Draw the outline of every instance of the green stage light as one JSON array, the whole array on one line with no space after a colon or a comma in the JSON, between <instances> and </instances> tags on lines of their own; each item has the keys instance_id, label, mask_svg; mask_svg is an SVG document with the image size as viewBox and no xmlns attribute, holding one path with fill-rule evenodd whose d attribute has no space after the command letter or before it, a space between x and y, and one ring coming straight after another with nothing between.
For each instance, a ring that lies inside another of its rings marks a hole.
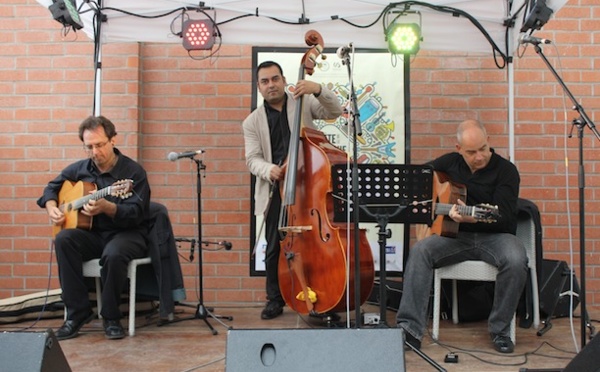
<instances>
[{"instance_id":1,"label":"green stage light","mask_svg":"<svg viewBox=\"0 0 600 372\"><path fill-rule=\"evenodd\" d=\"M394 23L387 29L386 36L389 51L394 54L415 54L420 50L421 32L420 27L414 23L408 24Z\"/></svg>"},{"instance_id":2,"label":"green stage light","mask_svg":"<svg viewBox=\"0 0 600 372\"><path fill-rule=\"evenodd\" d=\"M75 0L53 0L53 2L48 8L53 16L54 20L58 21L65 27L73 27L74 30L82 29L84 26L80 18L77 8Z\"/></svg>"}]
</instances>

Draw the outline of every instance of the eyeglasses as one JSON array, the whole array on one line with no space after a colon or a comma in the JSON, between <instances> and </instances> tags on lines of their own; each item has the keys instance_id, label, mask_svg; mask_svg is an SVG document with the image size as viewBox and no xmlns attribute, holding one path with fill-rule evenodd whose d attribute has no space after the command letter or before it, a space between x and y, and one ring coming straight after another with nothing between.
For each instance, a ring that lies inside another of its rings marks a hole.
<instances>
[{"instance_id":1,"label":"eyeglasses","mask_svg":"<svg viewBox=\"0 0 600 372\"><path fill-rule=\"evenodd\" d=\"M83 145L83 147L84 151L88 152L92 152L95 149L99 150L106 146L110 141L110 139L109 139L105 141L106 142L90 145Z\"/></svg>"}]
</instances>

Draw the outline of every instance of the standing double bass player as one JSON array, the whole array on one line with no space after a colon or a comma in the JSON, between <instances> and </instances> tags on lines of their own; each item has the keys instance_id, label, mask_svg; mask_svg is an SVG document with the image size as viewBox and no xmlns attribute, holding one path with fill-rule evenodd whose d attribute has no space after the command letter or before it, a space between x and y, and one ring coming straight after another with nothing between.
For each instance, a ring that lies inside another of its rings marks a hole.
<instances>
[{"instance_id":1,"label":"standing double bass player","mask_svg":"<svg viewBox=\"0 0 600 372\"><path fill-rule=\"evenodd\" d=\"M282 314L285 303L280 291L278 277L278 264L280 249L280 234L278 230L278 223L281 206L281 193L280 186L285 174L291 128L299 97L303 97L303 123L306 127L315 128L312 120L319 119L333 120L340 116L343 110L337 96L321 84L305 80L298 81L292 94L285 91L287 82L280 65L272 61L267 61L260 64L256 70L257 87L264 100L263 104L256 108L243 122L246 163L251 173L256 176L254 199L254 215L263 215L265 219L265 235L267 246L265 257L266 285L267 303L261 314L261 319L272 319Z\"/></svg>"}]
</instances>

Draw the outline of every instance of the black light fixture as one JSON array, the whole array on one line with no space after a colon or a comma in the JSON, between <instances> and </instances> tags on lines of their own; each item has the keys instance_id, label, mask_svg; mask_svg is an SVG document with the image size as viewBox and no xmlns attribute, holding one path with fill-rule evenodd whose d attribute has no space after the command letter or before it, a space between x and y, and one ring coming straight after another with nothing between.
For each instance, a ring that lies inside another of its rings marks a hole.
<instances>
[{"instance_id":1,"label":"black light fixture","mask_svg":"<svg viewBox=\"0 0 600 372\"><path fill-rule=\"evenodd\" d=\"M394 23L386 29L386 38L389 51L394 54L415 54L420 50L421 32L420 26L415 23Z\"/></svg>"},{"instance_id":2,"label":"black light fixture","mask_svg":"<svg viewBox=\"0 0 600 372\"><path fill-rule=\"evenodd\" d=\"M553 10L546 5L546 0L529 0L528 7L528 12L525 17L520 31L524 32L536 30L540 30L549 20L553 12Z\"/></svg>"},{"instance_id":3,"label":"black light fixture","mask_svg":"<svg viewBox=\"0 0 600 372\"><path fill-rule=\"evenodd\" d=\"M48 7L54 19L60 23L65 27L72 27L76 30L78 29L82 29L84 26L80 18L76 5L76 0L53 0L53 4Z\"/></svg>"},{"instance_id":4,"label":"black light fixture","mask_svg":"<svg viewBox=\"0 0 600 372\"><path fill-rule=\"evenodd\" d=\"M193 20L189 19L184 22L182 28L183 46L187 51L196 50L211 50L215 42L214 29L213 22L208 19Z\"/></svg>"}]
</instances>

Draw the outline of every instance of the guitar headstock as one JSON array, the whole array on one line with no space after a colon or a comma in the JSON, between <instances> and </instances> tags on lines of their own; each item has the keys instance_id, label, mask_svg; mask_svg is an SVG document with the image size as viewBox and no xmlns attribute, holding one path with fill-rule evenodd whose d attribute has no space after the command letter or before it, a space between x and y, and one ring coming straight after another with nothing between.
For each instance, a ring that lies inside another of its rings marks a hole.
<instances>
[{"instance_id":1,"label":"guitar headstock","mask_svg":"<svg viewBox=\"0 0 600 372\"><path fill-rule=\"evenodd\" d=\"M112 196L119 197L125 199L132 195L133 185L133 180L129 179L126 179L117 181L111 185L110 193Z\"/></svg>"},{"instance_id":2,"label":"guitar headstock","mask_svg":"<svg viewBox=\"0 0 600 372\"><path fill-rule=\"evenodd\" d=\"M479 204L474 207L474 211L473 216L476 218L478 222L482 222L489 223L496 222L500 216L499 210L497 206L495 206L488 204Z\"/></svg>"}]
</instances>

